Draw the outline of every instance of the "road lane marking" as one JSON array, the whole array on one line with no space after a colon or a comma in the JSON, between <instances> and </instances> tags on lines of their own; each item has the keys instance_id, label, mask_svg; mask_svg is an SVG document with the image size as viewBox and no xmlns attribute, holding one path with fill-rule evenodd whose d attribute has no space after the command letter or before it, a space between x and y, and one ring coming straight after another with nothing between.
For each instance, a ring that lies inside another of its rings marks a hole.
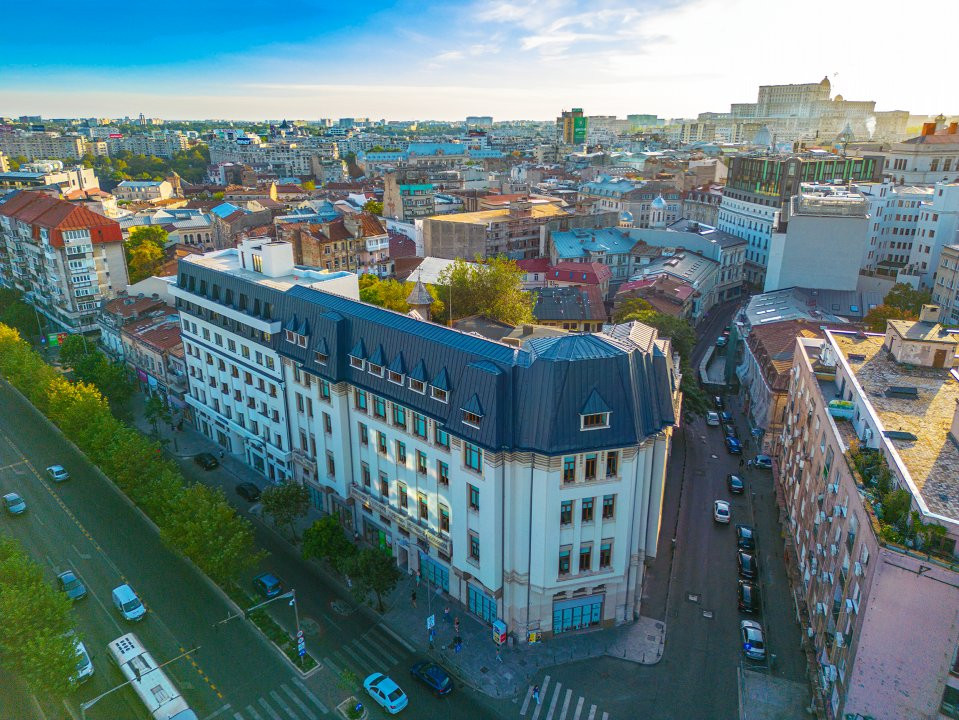
<instances>
[{"instance_id":1,"label":"road lane marking","mask_svg":"<svg viewBox=\"0 0 959 720\"><path fill-rule=\"evenodd\" d=\"M549 674L544 678L542 687L540 689L540 695L539 693L540 700L537 704L532 717L535 720L538 718L542 706L541 704L542 700L546 694L550 679Z\"/></svg>"},{"instance_id":2,"label":"road lane marking","mask_svg":"<svg viewBox=\"0 0 959 720\"><path fill-rule=\"evenodd\" d=\"M232 709L231 705L228 703L204 718L204 720L211 720L221 714L227 712ZM234 712L234 717L238 717L238 714Z\"/></svg>"},{"instance_id":3,"label":"road lane marking","mask_svg":"<svg viewBox=\"0 0 959 720\"><path fill-rule=\"evenodd\" d=\"M77 549L75 545L71 544L71 547L78 556L83 560L88 560L92 559L92 556L88 554L82 553Z\"/></svg>"},{"instance_id":4,"label":"road lane marking","mask_svg":"<svg viewBox=\"0 0 959 720\"><path fill-rule=\"evenodd\" d=\"M602 716L602 720L608 720L609 717L608 712L604 712Z\"/></svg>"},{"instance_id":5,"label":"road lane marking","mask_svg":"<svg viewBox=\"0 0 959 720\"><path fill-rule=\"evenodd\" d=\"M381 634L383 639L379 639L378 642L372 642L373 646L375 647L386 656L393 665L398 664L399 660L386 650L385 642L385 634ZM376 631L376 627L374 629L365 633L363 637L373 639L369 637ZM378 643L384 643L382 646Z\"/></svg>"},{"instance_id":6,"label":"road lane marking","mask_svg":"<svg viewBox=\"0 0 959 720\"><path fill-rule=\"evenodd\" d=\"M0 471L11 469L15 468L21 465L25 465L27 460L21 460L14 463L4 466L0 466Z\"/></svg>"},{"instance_id":7,"label":"road lane marking","mask_svg":"<svg viewBox=\"0 0 959 720\"><path fill-rule=\"evenodd\" d=\"M565 720L567 711L570 704L572 691L571 689L567 689L564 701L560 715L560 720Z\"/></svg>"},{"instance_id":8,"label":"road lane marking","mask_svg":"<svg viewBox=\"0 0 959 720\"><path fill-rule=\"evenodd\" d=\"M252 705L248 705L245 709L248 714L255 720L262 720L262 718Z\"/></svg>"},{"instance_id":9,"label":"road lane marking","mask_svg":"<svg viewBox=\"0 0 959 720\"><path fill-rule=\"evenodd\" d=\"M282 720L282 719L264 698L259 698L258 702L264 710L266 712L275 720Z\"/></svg>"},{"instance_id":10,"label":"road lane marking","mask_svg":"<svg viewBox=\"0 0 959 720\"><path fill-rule=\"evenodd\" d=\"M580 716L584 703L584 697L580 695L574 714L573 720L579 720Z\"/></svg>"},{"instance_id":11,"label":"road lane marking","mask_svg":"<svg viewBox=\"0 0 959 720\"><path fill-rule=\"evenodd\" d=\"M561 691L562 685L561 683L556 683L554 691L549 710L547 715L546 720L552 720L553 714L557 704L559 696Z\"/></svg>"},{"instance_id":12,"label":"road lane marking","mask_svg":"<svg viewBox=\"0 0 959 720\"><path fill-rule=\"evenodd\" d=\"M234 713L234 720L244 720L243 716L238 712Z\"/></svg>"},{"instance_id":13,"label":"road lane marking","mask_svg":"<svg viewBox=\"0 0 959 720\"><path fill-rule=\"evenodd\" d=\"M371 651L363 647L358 640L352 642L352 647L359 653L360 653L369 659L373 664L375 666L383 663L383 659L374 655Z\"/></svg>"},{"instance_id":14,"label":"road lane marking","mask_svg":"<svg viewBox=\"0 0 959 720\"><path fill-rule=\"evenodd\" d=\"M273 699L275 703L283 709L292 720L299 720L299 716L287 705L280 695L275 690L271 690L269 694Z\"/></svg>"},{"instance_id":15,"label":"road lane marking","mask_svg":"<svg viewBox=\"0 0 959 720\"><path fill-rule=\"evenodd\" d=\"M291 679L294 684L303 692L305 696L315 704L321 712L325 714L329 712L329 710L319 699L316 695L309 690L309 688L296 677L292 677Z\"/></svg>"},{"instance_id":16,"label":"road lane marking","mask_svg":"<svg viewBox=\"0 0 959 720\"><path fill-rule=\"evenodd\" d=\"M532 686L528 686L528 688L520 713L521 716L525 716L530 702L532 698Z\"/></svg>"},{"instance_id":17,"label":"road lane marking","mask_svg":"<svg viewBox=\"0 0 959 720\"><path fill-rule=\"evenodd\" d=\"M310 720L316 720L316 716L290 688L285 684L281 684L281 688Z\"/></svg>"},{"instance_id":18,"label":"road lane marking","mask_svg":"<svg viewBox=\"0 0 959 720\"><path fill-rule=\"evenodd\" d=\"M339 649L346 653L357 662L358 666L362 669L366 661L357 655L348 645L344 645Z\"/></svg>"},{"instance_id":19,"label":"road lane marking","mask_svg":"<svg viewBox=\"0 0 959 720\"><path fill-rule=\"evenodd\" d=\"M324 657L322 660L324 665L330 668L336 675L340 675L343 673L338 666L328 657Z\"/></svg>"},{"instance_id":20,"label":"road lane marking","mask_svg":"<svg viewBox=\"0 0 959 720\"><path fill-rule=\"evenodd\" d=\"M588 716L588 720L594 720L594 718L597 708L595 704L591 706L590 711Z\"/></svg>"}]
</instances>

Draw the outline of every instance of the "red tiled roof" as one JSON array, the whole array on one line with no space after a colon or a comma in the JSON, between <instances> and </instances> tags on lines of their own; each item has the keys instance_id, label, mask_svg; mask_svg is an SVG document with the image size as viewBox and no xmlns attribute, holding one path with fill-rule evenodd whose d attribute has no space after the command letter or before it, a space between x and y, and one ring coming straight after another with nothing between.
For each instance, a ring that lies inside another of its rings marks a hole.
<instances>
[{"instance_id":1,"label":"red tiled roof","mask_svg":"<svg viewBox=\"0 0 959 720\"><path fill-rule=\"evenodd\" d=\"M104 307L104 312L126 318L141 314L153 308L162 309L164 305L163 301L150 297L118 297L107 302Z\"/></svg>"},{"instance_id":2,"label":"red tiled roof","mask_svg":"<svg viewBox=\"0 0 959 720\"><path fill-rule=\"evenodd\" d=\"M135 336L142 342L162 352L182 344L181 331L179 323L171 322L165 322L158 325L151 325L144 328L137 328L130 333Z\"/></svg>"},{"instance_id":3,"label":"red tiled roof","mask_svg":"<svg viewBox=\"0 0 959 720\"><path fill-rule=\"evenodd\" d=\"M575 282L597 285L612 278L611 270L605 264L596 262L590 263L583 263L567 261L563 261L549 267L548 272L548 279L563 282Z\"/></svg>"},{"instance_id":4,"label":"red tiled roof","mask_svg":"<svg viewBox=\"0 0 959 720\"><path fill-rule=\"evenodd\" d=\"M549 269L549 258L533 258L531 259L516 260L519 269L526 273L533 272L539 272L546 273Z\"/></svg>"},{"instance_id":5,"label":"red tiled roof","mask_svg":"<svg viewBox=\"0 0 959 720\"><path fill-rule=\"evenodd\" d=\"M63 247L62 231L78 229L89 229L92 244L104 244L114 242L122 242L122 233L119 225L116 221L96 213L83 206L55 198L40 192L20 191L0 206L0 215L4 215L34 226L50 230L50 244L55 247Z\"/></svg>"},{"instance_id":6,"label":"red tiled roof","mask_svg":"<svg viewBox=\"0 0 959 720\"><path fill-rule=\"evenodd\" d=\"M788 384L788 374L792 365L796 341L797 337L814 338L823 338L824 334L818 325L802 319L799 319L754 326L746 340L769 386L776 391L785 392Z\"/></svg>"},{"instance_id":7,"label":"red tiled roof","mask_svg":"<svg viewBox=\"0 0 959 720\"><path fill-rule=\"evenodd\" d=\"M301 186L293 184L284 184L282 185L278 185L276 188L277 193L288 194L303 194L305 191Z\"/></svg>"},{"instance_id":8,"label":"red tiled roof","mask_svg":"<svg viewBox=\"0 0 959 720\"><path fill-rule=\"evenodd\" d=\"M385 234L386 230L378 217L370 213L363 212L353 216L353 220L359 222L363 237L371 237Z\"/></svg>"}]
</instances>

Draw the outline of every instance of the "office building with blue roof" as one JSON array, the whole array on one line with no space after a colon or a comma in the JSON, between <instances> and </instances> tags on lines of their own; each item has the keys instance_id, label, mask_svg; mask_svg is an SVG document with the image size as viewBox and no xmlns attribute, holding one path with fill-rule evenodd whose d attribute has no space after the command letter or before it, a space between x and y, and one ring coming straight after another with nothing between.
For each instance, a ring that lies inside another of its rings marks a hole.
<instances>
[{"instance_id":1,"label":"office building with blue roof","mask_svg":"<svg viewBox=\"0 0 959 720\"><path fill-rule=\"evenodd\" d=\"M309 489L314 506L337 517L350 534L390 551L403 570L414 571L487 622L502 618L521 640L530 632L552 634L631 621L639 613L645 569L656 553L667 458L680 407L678 362L668 341L639 323L604 328L604 333L530 339L523 347L510 346L359 302L355 276L294 267L289 244L262 239L245 241L239 248L181 259L174 294L180 312L190 385L189 401L201 432L275 482L300 482Z\"/></svg>"}]
</instances>

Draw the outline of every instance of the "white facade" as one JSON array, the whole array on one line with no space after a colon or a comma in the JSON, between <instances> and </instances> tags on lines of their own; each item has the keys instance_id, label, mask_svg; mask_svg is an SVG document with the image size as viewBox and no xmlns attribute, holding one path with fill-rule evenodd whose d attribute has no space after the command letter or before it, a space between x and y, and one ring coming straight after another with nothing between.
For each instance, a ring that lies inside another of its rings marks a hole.
<instances>
[{"instance_id":1,"label":"white facade","mask_svg":"<svg viewBox=\"0 0 959 720\"><path fill-rule=\"evenodd\" d=\"M763 284L765 276L765 270L769 261L769 250L774 228L778 227L781 211L772 207L724 196L718 212L717 229L747 240L745 275L746 281L755 284Z\"/></svg>"}]
</instances>

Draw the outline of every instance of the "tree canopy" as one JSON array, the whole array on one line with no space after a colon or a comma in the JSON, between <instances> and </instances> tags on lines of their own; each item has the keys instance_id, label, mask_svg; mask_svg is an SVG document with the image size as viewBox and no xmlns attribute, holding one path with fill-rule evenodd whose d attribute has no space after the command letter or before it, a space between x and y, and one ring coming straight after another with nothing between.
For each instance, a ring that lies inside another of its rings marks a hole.
<instances>
[{"instance_id":1,"label":"tree canopy","mask_svg":"<svg viewBox=\"0 0 959 720\"><path fill-rule=\"evenodd\" d=\"M881 304L871 309L864 318L863 322L867 330L874 332L886 332L887 321L891 319L902 320L913 320L917 319L917 314L904 310L899 307L887 304Z\"/></svg>"},{"instance_id":2,"label":"tree canopy","mask_svg":"<svg viewBox=\"0 0 959 720\"><path fill-rule=\"evenodd\" d=\"M378 611L383 612L383 595L388 594L396 585L400 578L400 572L391 554L384 550L374 547L367 547L357 552L348 566L348 574L352 581L352 594L359 600L366 598L371 591L375 595Z\"/></svg>"},{"instance_id":3,"label":"tree canopy","mask_svg":"<svg viewBox=\"0 0 959 720\"><path fill-rule=\"evenodd\" d=\"M884 299L884 304L888 306L894 307L918 317L922 305L931 302L931 294L929 291L917 290L905 283L897 283L890 290Z\"/></svg>"},{"instance_id":4,"label":"tree canopy","mask_svg":"<svg viewBox=\"0 0 959 720\"><path fill-rule=\"evenodd\" d=\"M24 337L34 337L40 334L40 320L34 308L22 300L22 292L7 288L0 288L0 323L4 324L15 329Z\"/></svg>"},{"instance_id":5,"label":"tree canopy","mask_svg":"<svg viewBox=\"0 0 959 720\"><path fill-rule=\"evenodd\" d=\"M383 213L383 202L370 199L366 202L363 207L363 211L376 215L381 216Z\"/></svg>"},{"instance_id":6,"label":"tree canopy","mask_svg":"<svg viewBox=\"0 0 959 720\"><path fill-rule=\"evenodd\" d=\"M59 357L62 364L73 370L74 379L93 385L116 407L131 396L132 388L122 364L111 362L107 356L95 347L92 340L88 340L80 335L69 335L60 346Z\"/></svg>"},{"instance_id":7,"label":"tree canopy","mask_svg":"<svg viewBox=\"0 0 959 720\"><path fill-rule=\"evenodd\" d=\"M363 274L359 280L360 297L362 301L402 313L408 313L410 309L407 300L414 287L415 283L411 282L402 282L392 279L381 279L372 274ZM439 298L439 290L434 286L426 286L434 298L431 308L431 313L434 319L445 312L445 306Z\"/></svg>"},{"instance_id":8,"label":"tree canopy","mask_svg":"<svg viewBox=\"0 0 959 720\"><path fill-rule=\"evenodd\" d=\"M513 326L534 321L533 310L536 298L522 289L522 272L514 261L501 256L485 259L478 257L473 265L459 258L441 273L436 289L438 296L446 302L447 306L440 319L448 320L451 311L453 320L474 315L484 315L489 318Z\"/></svg>"},{"instance_id":9,"label":"tree canopy","mask_svg":"<svg viewBox=\"0 0 959 720\"><path fill-rule=\"evenodd\" d=\"M164 252L168 234L164 229L156 226L144 226L133 229L128 240L124 245L129 273L129 282L133 284L152 276L163 263L165 256Z\"/></svg>"},{"instance_id":10,"label":"tree canopy","mask_svg":"<svg viewBox=\"0 0 959 720\"><path fill-rule=\"evenodd\" d=\"M87 167L95 169L99 177L118 183L124 180L164 180L175 172L188 182L197 183L205 181L207 168L210 163L209 148L204 143L175 153L171 159L148 155L135 154L128 151L120 151L109 156L85 155L81 162Z\"/></svg>"},{"instance_id":11,"label":"tree canopy","mask_svg":"<svg viewBox=\"0 0 959 720\"><path fill-rule=\"evenodd\" d=\"M328 515L313 523L304 533L303 539L302 554L305 559L318 558L327 561L336 569L341 572L348 570L356 551L355 547L350 541L336 517Z\"/></svg>"},{"instance_id":12,"label":"tree canopy","mask_svg":"<svg viewBox=\"0 0 959 720\"><path fill-rule=\"evenodd\" d=\"M275 523L282 526L288 526L296 540L295 520L305 516L309 508L309 493L305 486L295 482L290 482L282 485L271 485L264 490L261 497L261 501L264 512L272 517Z\"/></svg>"}]
</instances>

